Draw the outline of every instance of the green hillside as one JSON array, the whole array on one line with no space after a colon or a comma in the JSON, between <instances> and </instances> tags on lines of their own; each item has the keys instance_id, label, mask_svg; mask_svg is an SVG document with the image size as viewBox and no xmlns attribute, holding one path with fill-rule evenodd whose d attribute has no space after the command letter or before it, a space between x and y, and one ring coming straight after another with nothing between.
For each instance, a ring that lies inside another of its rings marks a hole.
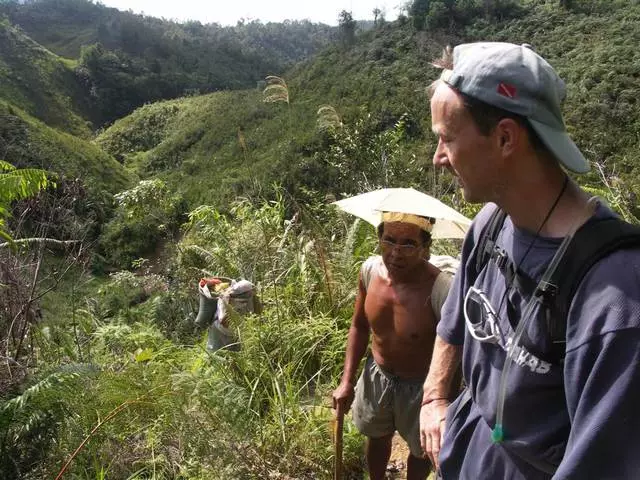
<instances>
[{"instance_id":1,"label":"green hillside","mask_svg":"<svg viewBox=\"0 0 640 480\"><path fill-rule=\"evenodd\" d=\"M601 165L605 172L623 177L636 192L640 187L637 162L640 119L636 93L640 92L640 54L635 46L640 43L640 6L616 4L614 8L587 13L559 9L555 2L538 2L527 5L524 18L487 22L483 18L450 34L415 30L411 21L399 22L366 32L349 48L333 46L286 73L290 103L264 104L259 91L221 93L170 103L147 106L105 131L97 140L108 152L126 159L143 176L158 175L177 186L195 205L215 200L222 205L239 194L250 194L275 179L294 190L302 185L337 194L347 192L350 186L330 180L335 163L355 174L359 167L375 177L376 158L363 159L358 156L381 156L383 150L365 147L403 121L402 136L393 154L405 171L386 177L387 184L412 183L430 189L430 156L433 146L425 87L439 74L429 63L439 55L445 38L452 43L484 39L534 43L537 50L555 64L567 82L566 120L573 135L590 160ZM322 105L331 104L345 124L335 135L317 130L316 111ZM165 127L155 132L153 141L136 137L160 116ZM599 183L598 169L582 180ZM245 150L240 143L239 130L247 144ZM373 177L369 180L373 187L382 179ZM348 151L348 142L355 140L357 145ZM344 159L334 158L339 149ZM356 178L350 187L357 190Z\"/></svg>"},{"instance_id":2,"label":"green hillside","mask_svg":"<svg viewBox=\"0 0 640 480\"><path fill-rule=\"evenodd\" d=\"M120 120L97 137L96 141L104 150L125 161L125 165L133 169L142 177L159 176L190 200L191 206L205 203L225 205L239 195L248 194L278 179L285 180L287 171L296 168L296 161L286 136L290 126L286 106L263 104L260 91L215 93L204 96L158 103L140 108L130 116ZM304 129L313 131L313 112L292 107L292 117L297 129L304 125ZM246 144L246 151L241 144L238 136L243 134Z\"/></svg>"},{"instance_id":3,"label":"green hillside","mask_svg":"<svg viewBox=\"0 0 640 480\"><path fill-rule=\"evenodd\" d=\"M108 192L114 194L129 186L134 178L114 158L88 141L48 126L41 121L32 117L11 104L0 100L0 146L2 146L3 159L20 168L40 168L57 174L61 177L71 179L81 179L93 193Z\"/></svg>"},{"instance_id":4,"label":"green hillside","mask_svg":"<svg viewBox=\"0 0 640 480\"><path fill-rule=\"evenodd\" d=\"M252 87L267 74L287 68L295 62L308 57L331 42L336 28L304 21L263 24L259 22L241 23L234 27L222 27L216 24L204 25L198 22L179 23L128 12L122 12L88 0L30 0L25 2L7 1L0 3L0 12L37 42L60 56L78 61L75 73L84 88L90 106L89 119L97 125L109 123L148 102L191 94Z\"/></svg>"},{"instance_id":5,"label":"green hillside","mask_svg":"<svg viewBox=\"0 0 640 480\"><path fill-rule=\"evenodd\" d=\"M78 81L73 71L74 63L62 59L28 37L21 31L13 26L5 19L0 19L0 98L11 103L51 126L85 138L90 135L90 125L86 120L88 100L82 85Z\"/></svg>"}]
</instances>

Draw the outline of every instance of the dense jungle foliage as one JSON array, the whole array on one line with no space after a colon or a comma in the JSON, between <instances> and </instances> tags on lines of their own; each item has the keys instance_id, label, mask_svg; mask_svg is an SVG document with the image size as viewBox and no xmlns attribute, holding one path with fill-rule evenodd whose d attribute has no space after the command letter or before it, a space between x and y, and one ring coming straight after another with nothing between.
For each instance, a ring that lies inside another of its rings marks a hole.
<instances>
[{"instance_id":1,"label":"dense jungle foliage","mask_svg":"<svg viewBox=\"0 0 640 480\"><path fill-rule=\"evenodd\" d=\"M605 199L627 219L637 222L640 181L637 158L640 151L640 3L634 0L413 0L397 20L389 23L373 12L366 30L347 12L337 12L338 28L301 22L279 24L241 23L234 27L172 22L115 10L87 0L0 1L0 448L0 478L158 479L330 478L332 462L330 393L339 380L359 265L376 247L374 229L327 206L331 200L385 186L412 186L436 196L471 217L479 207L463 203L448 174L435 171L430 163L434 148L425 89L440 73L430 65L445 45L483 39L530 43L556 67L568 84L565 119L572 134L594 167L577 181ZM198 309L197 280L213 274L255 282L264 308L260 314L234 319L241 350L209 352L205 347L206 330L193 323ZM345 426L345 466L351 478L363 478L362 438L348 420ZM457 254L456 242L435 243L434 253Z\"/></svg>"}]
</instances>

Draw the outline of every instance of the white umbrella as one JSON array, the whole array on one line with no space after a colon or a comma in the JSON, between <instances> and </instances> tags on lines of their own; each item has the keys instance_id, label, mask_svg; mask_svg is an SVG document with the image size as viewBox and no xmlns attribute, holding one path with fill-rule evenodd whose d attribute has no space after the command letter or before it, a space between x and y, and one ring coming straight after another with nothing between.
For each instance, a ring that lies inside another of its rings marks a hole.
<instances>
[{"instance_id":1,"label":"white umbrella","mask_svg":"<svg viewBox=\"0 0 640 480\"><path fill-rule=\"evenodd\" d=\"M436 222L431 233L433 238L463 238L471 224L471 220L433 197L411 188L387 188L373 191L331 203L342 210L358 217L377 227L381 221L382 211L405 213L434 218Z\"/></svg>"}]
</instances>

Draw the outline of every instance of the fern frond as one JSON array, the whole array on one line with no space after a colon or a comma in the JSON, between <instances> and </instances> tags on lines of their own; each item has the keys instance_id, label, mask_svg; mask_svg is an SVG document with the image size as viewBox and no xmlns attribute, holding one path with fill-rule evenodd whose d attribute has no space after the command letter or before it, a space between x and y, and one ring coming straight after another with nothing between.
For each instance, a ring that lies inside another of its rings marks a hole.
<instances>
[{"instance_id":1,"label":"fern frond","mask_svg":"<svg viewBox=\"0 0 640 480\"><path fill-rule=\"evenodd\" d=\"M16 167L9 163L3 160L0 160L0 172L7 172L16 170Z\"/></svg>"},{"instance_id":2,"label":"fern frond","mask_svg":"<svg viewBox=\"0 0 640 480\"><path fill-rule=\"evenodd\" d=\"M10 413L15 414L25 410L37 399L51 396L56 398L60 388L69 388L71 382L87 372L87 365L70 366L65 370L52 373L28 388L21 394L5 402L0 409L0 415L4 415Z\"/></svg>"},{"instance_id":3,"label":"fern frond","mask_svg":"<svg viewBox=\"0 0 640 480\"><path fill-rule=\"evenodd\" d=\"M49 185L49 180L45 171L36 169L13 169L0 174L0 202L5 203L9 203L15 200L23 199L34 195Z\"/></svg>"}]
</instances>

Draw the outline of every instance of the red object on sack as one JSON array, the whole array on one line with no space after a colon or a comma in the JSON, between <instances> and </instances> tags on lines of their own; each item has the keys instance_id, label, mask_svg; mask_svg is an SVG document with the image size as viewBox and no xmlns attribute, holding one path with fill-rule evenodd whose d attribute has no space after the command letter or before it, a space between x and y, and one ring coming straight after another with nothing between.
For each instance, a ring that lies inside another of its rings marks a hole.
<instances>
[{"instance_id":1,"label":"red object on sack","mask_svg":"<svg viewBox=\"0 0 640 480\"><path fill-rule=\"evenodd\" d=\"M202 278L199 283L200 287L204 287L206 285L209 287L216 285L221 283L221 280L215 277L211 277L213 278Z\"/></svg>"}]
</instances>

